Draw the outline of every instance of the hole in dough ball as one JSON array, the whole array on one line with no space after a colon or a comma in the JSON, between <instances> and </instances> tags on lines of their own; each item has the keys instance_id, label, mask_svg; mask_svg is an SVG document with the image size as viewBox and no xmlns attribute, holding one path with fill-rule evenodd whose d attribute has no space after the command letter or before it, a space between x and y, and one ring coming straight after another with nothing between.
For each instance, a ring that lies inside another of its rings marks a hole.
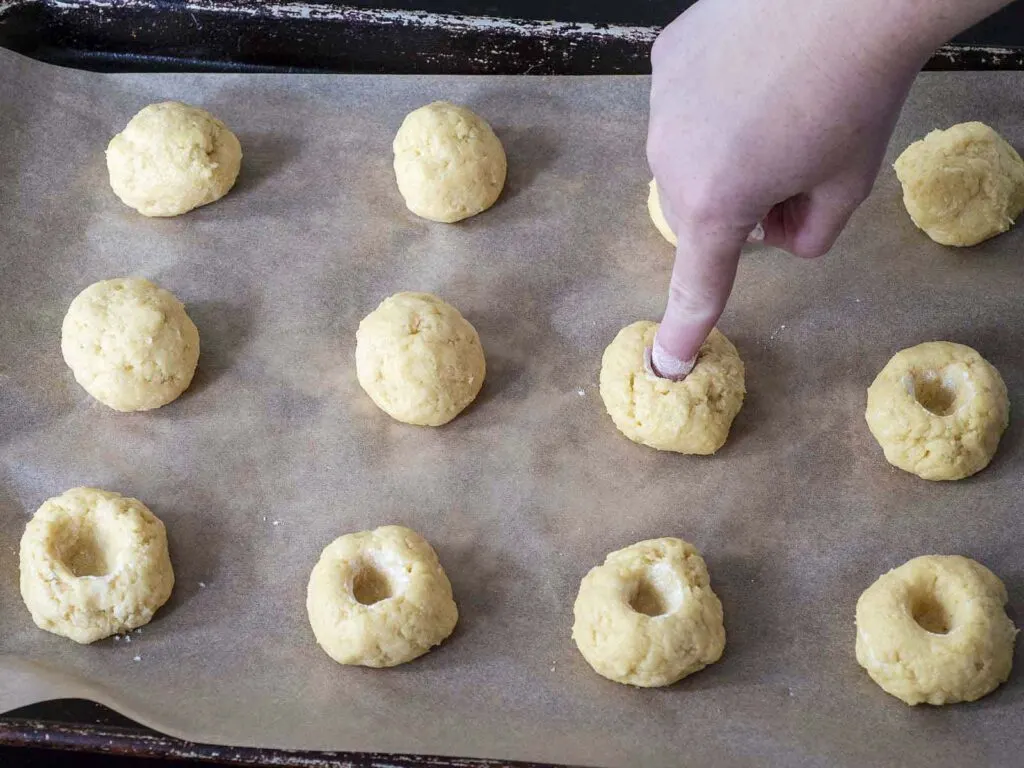
<instances>
[{"instance_id":1,"label":"hole in dough ball","mask_svg":"<svg viewBox=\"0 0 1024 768\"><path fill-rule=\"evenodd\" d=\"M102 532L92 525L83 525L73 531L69 531L66 541L60 543L60 559L75 577L99 577L107 575L111 570L110 546L104 539Z\"/></svg>"},{"instance_id":2,"label":"hole in dough ball","mask_svg":"<svg viewBox=\"0 0 1024 768\"><path fill-rule=\"evenodd\" d=\"M675 611L678 607L682 600L681 588L676 577L666 568L659 566L655 566L640 575L637 579L629 600L630 607L636 612L652 617L658 617Z\"/></svg>"},{"instance_id":3,"label":"hole in dough ball","mask_svg":"<svg viewBox=\"0 0 1024 768\"><path fill-rule=\"evenodd\" d=\"M372 563L365 563L353 580L353 594L358 603L365 605L371 605L387 599L393 596L393 589L387 574Z\"/></svg>"},{"instance_id":4,"label":"hole in dough ball","mask_svg":"<svg viewBox=\"0 0 1024 768\"><path fill-rule=\"evenodd\" d=\"M913 376L914 396L918 403L928 411L938 416L948 416L956 410L958 395L958 390L951 382L932 373L918 373Z\"/></svg>"},{"instance_id":5,"label":"hole in dough ball","mask_svg":"<svg viewBox=\"0 0 1024 768\"><path fill-rule=\"evenodd\" d=\"M951 618L945 607L933 593L926 591L920 591L912 596L911 607L911 613L914 621L926 631L935 634L947 634L950 630L952 625Z\"/></svg>"}]
</instances>

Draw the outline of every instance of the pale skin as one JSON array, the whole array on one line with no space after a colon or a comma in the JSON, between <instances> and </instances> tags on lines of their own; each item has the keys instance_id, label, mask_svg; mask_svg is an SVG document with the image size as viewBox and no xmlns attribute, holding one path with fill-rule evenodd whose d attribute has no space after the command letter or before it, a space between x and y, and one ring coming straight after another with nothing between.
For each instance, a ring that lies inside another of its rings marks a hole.
<instances>
[{"instance_id":1,"label":"pale skin","mask_svg":"<svg viewBox=\"0 0 1024 768\"><path fill-rule=\"evenodd\" d=\"M766 243L808 259L825 254L872 187L897 118L914 77L937 46L1009 3L1003 0L701 0L662 31L652 50L651 112L646 153L659 186L664 214L679 240L666 311L651 352L654 370L665 377L682 378L692 369L699 348L723 312L734 281L741 248L758 222L763 222Z\"/></svg>"}]
</instances>

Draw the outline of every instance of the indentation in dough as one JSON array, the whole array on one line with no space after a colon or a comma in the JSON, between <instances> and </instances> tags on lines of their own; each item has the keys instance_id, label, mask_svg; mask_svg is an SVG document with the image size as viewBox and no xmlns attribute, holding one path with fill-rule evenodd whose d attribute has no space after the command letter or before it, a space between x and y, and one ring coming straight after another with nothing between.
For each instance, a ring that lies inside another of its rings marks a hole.
<instances>
[{"instance_id":1,"label":"indentation in dough","mask_svg":"<svg viewBox=\"0 0 1024 768\"><path fill-rule=\"evenodd\" d=\"M375 564L371 562L366 562L354 577L352 590L355 598L361 605L371 605L393 597L393 591L391 583L386 573Z\"/></svg>"},{"instance_id":2,"label":"indentation in dough","mask_svg":"<svg viewBox=\"0 0 1024 768\"><path fill-rule=\"evenodd\" d=\"M952 627L952 620L950 615L943 603L933 591L921 589L911 595L911 614L915 622L930 633L943 635L948 633Z\"/></svg>"},{"instance_id":3,"label":"indentation in dough","mask_svg":"<svg viewBox=\"0 0 1024 768\"><path fill-rule=\"evenodd\" d=\"M107 575L111 569L108 553L109 545L105 542L101 531L93 526L83 525L78 529L70 540L62 545L60 556L64 563L75 577Z\"/></svg>"},{"instance_id":4,"label":"indentation in dough","mask_svg":"<svg viewBox=\"0 0 1024 768\"><path fill-rule=\"evenodd\" d=\"M652 617L658 617L675 611L679 606L682 600L681 589L677 578L665 568L656 565L648 569L639 576L629 601L630 607L636 612Z\"/></svg>"},{"instance_id":5,"label":"indentation in dough","mask_svg":"<svg viewBox=\"0 0 1024 768\"><path fill-rule=\"evenodd\" d=\"M914 397L920 405L930 412L938 416L946 416L956 411L959 397L959 392L954 382L947 378L941 377L933 372L919 372L912 375Z\"/></svg>"}]
</instances>

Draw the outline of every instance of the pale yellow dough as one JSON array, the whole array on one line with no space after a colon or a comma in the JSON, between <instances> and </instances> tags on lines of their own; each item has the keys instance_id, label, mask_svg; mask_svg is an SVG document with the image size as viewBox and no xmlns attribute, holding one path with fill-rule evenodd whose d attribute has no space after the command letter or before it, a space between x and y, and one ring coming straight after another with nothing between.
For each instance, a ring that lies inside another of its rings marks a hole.
<instances>
[{"instance_id":1,"label":"pale yellow dough","mask_svg":"<svg viewBox=\"0 0 1024 768\"><path fill-rule=\"evenodd\" d=\"M61 347L63 356L79 384L95 399L117 411L138 411L156 408L171 402L187 389L193 377L199 355L199 334L180 301L171 293L142 278L118 278L95 283L84 290L72 301L62 325Z\"/></svg>"},{"instance_id":2,"label":"pale yellow dough","mask_svg":"<svg viewBox=\"0 0 1024 768\"><path fill-rule=\"evenodd\" d=\"M239 172L242 155L239 140L223 123L205 110L177 102L162 102L145 107L131 119L124 130L110 141L106 154L110 183L114 192L125 204L150 217L173 217L220 199L233 187Z\"/></svg>"},{"instance_id":3,"label":"pale yellow dough","mask_svg":"<svg viewBox=\"0 0 1024 768\"><path fill-rule=\"evenodd\" d=\"M661 538L641 542L609 554L603 564L592 569L582 580L574 608L573 638L583 656L597 673L615 682L644 687L669 685L717 661L723 653L725 641L722 605L711 588L706 564L694 546L678 538Z\"/></svg>"},{"instance_id":4,"label":"pale yellow dough","mask_svg":"<svg viewBox=\"0 0 1024 768\"><path fill-rule=\"evenodd\" d=\"M915 224L938 243L954 246L971 246L1008 230L1024 208L1024 163L1016 151L993 129L981 122L968 122L955 125L945 130L934 130L923 139L912 143L896 160L894 167L902 186L905 206Z\"/></svg>"},{"instance_id":5,"label":"pale yellow dough","mask_svg":"<svg viewBox=\"0 0 1024 768\"><path fill-rule=\"evenodd\" d=\"M860 596L856 609L856 658L876 683L888 693L912 705L923 703L939 705L979 699L997 688L1010 675L1016 630L1004 610L1008 595L1000 579L979 563L965 557L932 555L915 558L882 576Z\"/></svg>"},{"instance_id":6,"label":"pale yellow dough","mask_svg":"<svg viewBox=\"0 0 1024 768\"><path fill-rule=\"evenodd\" d=\"M928 480L958 480L978 472L988 465L995 453L1009 419L1009 402L1006 387L997 370L969 346L937 340L899 351L885 366L868 389L866 417L869 428L891 464Z\"/></svg>"},{"instance_id":7,"label":"pale yellow dough","mask_svg":"<svg viewBox=\"0 0 1024 768\"><path fill-rule=\"evenodd\" d=\"M661 204L656 180L652 179L649 184L649 191L647 203L650 217L658 231L671 245L678 246L678 239L665 218Z\"/></svg>"},{"instance_id":8,"label":"pale yellow dough","mask_svg":"<svg viewBox=\"0 0 1024 768\"><path fill-rule=\"evenodd\" d=\"M486 373L484 353L476 330L453 306L428 293L402 292L387 298L360 323L357 333L356 360L357 378L363 389L381 409L397 420L414 425L439 426L449 422L473 401L481 389Z\"/></svg>"},{"instance_id":9,"label":"pale yellow dough","mask_svg":"<svg viewBox=\"0 0 1024 768\"><path fill-rule=\"evenodd\" d=\"M456 626L458 614L450 583L432 546L416 532L404 527L391 525L368 531L341 536L325 548L310 577L307 594L307 609L310 623L318 643L329 656L340 664L386 667L402 664L419 657L447 638Z\"/></svg>"},{"instance_id":10,"label":"pale yellow dough","mask_svg":"<svg viewBox=\"0 0 1024 768\"><path fill-rule=\"evenodd\" d=\"M415 110L406 116L393 141L394 168L399 189L410 211L426 219L448 223L456 222L479 213L491 207L499 197L506 179L507 161L502 144L486 121L468 109L445 101L437 101Z\"/></svg>"},{"instance_id":11,"label":"pale yellow dough","mask_svg":"<svg viewBox=\"0 0 1024 768\"><path fill-rule=\"evenodd\" d=\"M725 444L732 422L741 408L745 393L743 364L735 347L721 332L714 328L701 348L693 371L681 381L673 381L659 377L645 364L645 350L651 347L659 324L648 321L638 321L622 329L604 352L600 374L600 392L606 408L618 429L631 440L661 450L690 454L712 454Z\"/></svg>"},{"instance_id":12,"label":"pale yellow dough","mask_svg":"<svg viewBox=\"0 0 1024 768\"><path fill-rule=\"evenodd\" d=\"M164 524L140 501L96 488L75 488L45 502L28 523L20 544L20 586L23 599L37 627L84 644L146 625L171 594L174 581Z\"/></svg>"}]
</instances>

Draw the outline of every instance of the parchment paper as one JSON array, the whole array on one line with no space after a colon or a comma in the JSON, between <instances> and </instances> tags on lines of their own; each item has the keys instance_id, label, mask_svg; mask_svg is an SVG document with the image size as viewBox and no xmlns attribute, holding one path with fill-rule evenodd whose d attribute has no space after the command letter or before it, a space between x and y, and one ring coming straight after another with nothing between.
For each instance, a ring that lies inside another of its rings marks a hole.
<instances>
[{"instance_id":1,"label":"parchment paper","mask_svg":"<svg viewBox=\"0 0 1024 768\"><path fill-rule=\"evenodd\" d=\"M722 765L821 766L1015 764L1024 750L1021 674L976 705L912 709L883 693L854 662L855 599L880 573L920 553L962 553L983 561L1007 582L1013 612L1024 598L1020 524L1024 309L1021 229L967 251L939 247L914 230L889 167L829 257L809 263L763 248L746 255L722 327L746 360L749 395L725 448L714 458L683 457L638 447L616 432L596 392L601 352L622 325L661 314L672 254L646 217L645 78L444 78L223 75L101 75L61 71L0 51L0 673L0 710L59 695L88 696L167 733L207 742L283 747L416 752L617 766ZM26 520L44 499L84 483L139 497L167 523L178 584L170 603L139 633L82 647L34 628L18 594L16 548ZM571 642L572 605L581 576L613 549L662 534L685 537L703 550L725 609L729 645L720 663L668 689L636 691L592 673ZM417 662L390 671L339 667L316 647L303 606L308 573L334 536L393 522L410 525L434 543L452 581L462 618L451 640ZM933 338L970 343L1002 371L1015 414L993 465L971 480L931 484L889 467L864 424L865 388L895 350ZM129 274L152 278L181 297L201 331L202 353L196 381L182 399L156 412L124 416L94 402L77 386L59 354L59 324L72 297L94 280ZM488 380L476 405L443 429L401 426L376 409L356 383L353 355L357 322L388 294L407 289L433 291L455 303L479 330L488 358ZM104 145L142 105L173 97L210 108L240 135L245 154L240 184L225 200L175 220L146 220L121 204L107 188ZM493 123L509 154L510 182L495 209L454 227L421 221L406 211L392 179L390 141L405 112L438 97L467 103ZM889 155L935 126L982 118L1024 148L1024 74L933 74L918 80Z\"/></svg>"}]
</instances>

